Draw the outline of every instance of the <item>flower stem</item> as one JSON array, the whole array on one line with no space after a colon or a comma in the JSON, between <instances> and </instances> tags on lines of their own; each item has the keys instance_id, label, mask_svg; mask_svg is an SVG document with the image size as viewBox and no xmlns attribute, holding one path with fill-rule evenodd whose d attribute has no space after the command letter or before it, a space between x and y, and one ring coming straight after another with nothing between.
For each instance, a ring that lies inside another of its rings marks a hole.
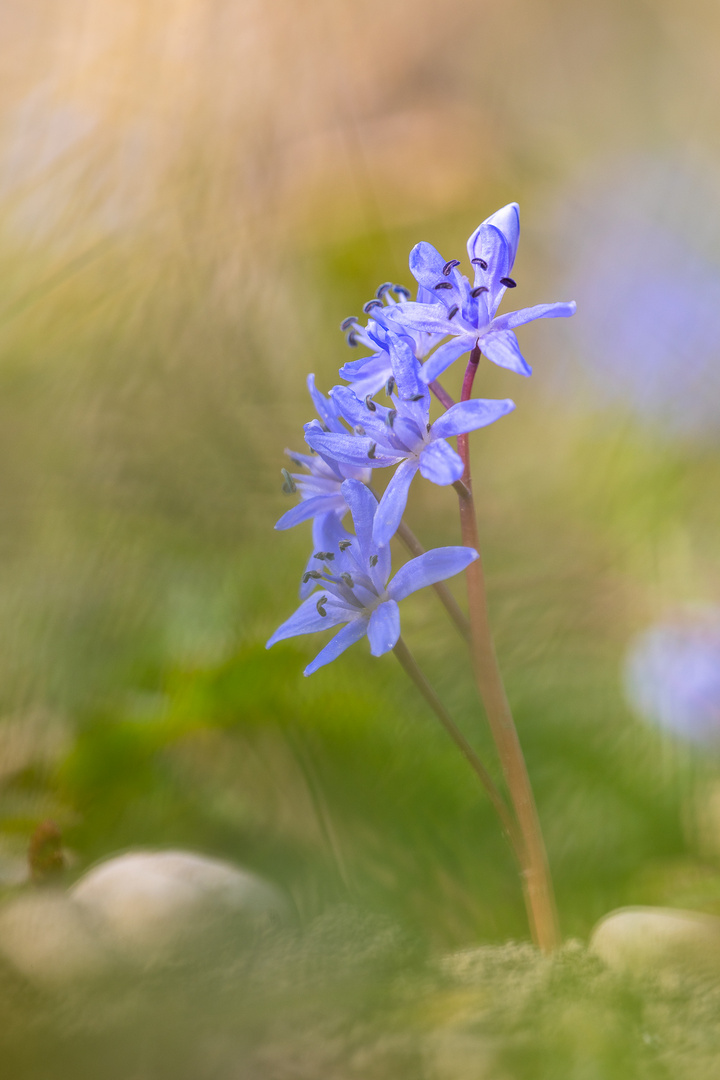
<instances>
[{"instance_id":1,"label":"flower stem","mask_svg":"<svg viewBox=\"0 0 720 1080\"><path fill-rule=\"evenodd\" d=\"M420 669L402 638L398 638L394 652L402 667L412 680L453 741L468 761L485 789L500 819L505 832L513 848L521 861L522 840L517 825L504 800L478 755L451 718L434 690Z\"/></svg>"},{"instance_id":2,"label":"flower stem","mask_svg":"<svg viewBox=\"0 0 720 1080\"><path fill-rule=\"evenodd\" d=\"M466 568L466 573L471 629L471 650L475 677L498 753L522 838L524 887L529 919L534 939L543 951L550 952L561 942L553 890L545 848L534 798L525 762L496 657L488 613L482 562L479 558ZM479 551L479 536L471 480L468 436L458 436L458 448L465 465L462 482L457 484L463 544ZM471 353L464 380L461 400L469 400L481 351L476 347Z\"/></svg>"}]
</instances>

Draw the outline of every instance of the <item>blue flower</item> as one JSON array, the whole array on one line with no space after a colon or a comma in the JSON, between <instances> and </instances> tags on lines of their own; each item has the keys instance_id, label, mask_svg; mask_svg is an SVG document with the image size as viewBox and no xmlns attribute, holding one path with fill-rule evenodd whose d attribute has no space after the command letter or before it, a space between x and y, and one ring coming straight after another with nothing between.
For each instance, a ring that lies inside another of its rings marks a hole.
<instances>
[{"instance_id":1,"label":"blue flower","mask_svg":"<svg viewBox=\"0 0 720 1080\"><path fill-rule=\"evenodd\" d=\"M720 744L720 610L704 609L685 618L658 624L642 632L631 644L626 662L625 685L630 703L641 716L665 730L698 744Z\"/></svg>"},{"instance_id":2,"label":"blue flower","mask_svg":"<svg viewBox=\"0 0 720 1080\"><path fill-rule=\"evenodd\" d=\"M386 385L393 374L387 330L397 333L398 327L392 320L394 308L401 302L400 297L410 300L410 292L402 286L385 283L377 289L376 297L364 305L363 311L370 316L366 328L354 317L347 318L341 325L341 329L346 330L348 343L354 346L361 344L372 350L371 354L346 363L340 370L340 377L351 383L357 396L361 398L375 394ZM405 328L403 333L410 339L416 359L423 361L448 333L443 326L442 333L429 333L421 329ZM438 318L445 320L445 309L434 294L419 286L415 303L436 306ZM455 348L452 340L442 348ZM458 353L453 352L452 360Z\"/></svg>"},{"instance_id":3,"label":"blue flower","mask_svg":"<svg viewBox=\"0 0 720 1080\"><path fill-rule=\"evenodd\" d=\"M454 405L433 423L429 421L430 392L420 378L420 367L407 340L396 335L389 335L396 392L392 396L393 408L382 406L368 397L362 402L350 387L334 387L330 394L331 401L353 430L353 434L325 431L317 421L305 425L305 438L309 445L325 458L359 469L399 465L380 502L374 525L374 539L377 544L387 544L398 528L406 505L409 487L416 473L439 485L450 485L463 477L464 461L445 439L486 426L514 409L512 400L475 399Z\"/></svg>"},{"instance_id":4,"label":"blue flower","mask_svg":"<svg viewBox=\"0 0 720 1080\"><path fill-rule=\"evenodd\" d=\"M281 516L274 528L281 530L288 529L308 519L331 513L342 519L348 509L340 488L347 477L369 482L371 470L355 467L351 464L341 464L333 459L298 453L286 449L287 454L295 465L305 469L306 473L291 473L294 488L300 493L301 501ZM346 431L335 403L317 390L312 373L307 380L308 389L321 421L321 430L339 433Z\"/></svg>"},{"instance_id":5,"label":"blue flower","mask_svg":"<svg viewBox=\"0 0 720 1080\"><path fill-rule=\"evenodd\" d=\"M351 511L355 528L354 536L342 530L332 548L315 554L314 558L322 569L308 570L307 577L319 590L306 598L297 610L268 640L266 648L281 640L342 625L341 629L306 668L304 674L309 675L336 658L355 642L367 634L372 655L379 656L395 648L400 635L398 602L414 592L459 573L479 556L475 550L465 547L446 547L431 550L405 564L390 581L391 559L389 547L378 545L373 536L373 527L378 505L373 493L360 481L349 479L342 484L342 493Z\"/></svg>"},{"instance_id":6,"label":"blue flower","mask_svg":"<svg viewBox=\"0 0 720 1080\"><path fill-rule=\"evenodd\" d=\"M421 377L425 383L432 383L458 357L478 346L489 360L498 365L524 375L531 375L531 368L523 358L513 329L538 318L568 317L576 312L575 302L543 304L494 317L507 288L514 288L516 283L510 276L515 258L519 236L519 207L513 202L486 219L469 238L467 245L468 255L475 271L473 287L458 269L459 261L454 259L446 262L431 244L421 241L410 254L410 269L425 293L439 298L440 303L405 302L396 304L387 316L405 330L451 338L429 357L423 367Z\"/></svg>"}]
</instances>

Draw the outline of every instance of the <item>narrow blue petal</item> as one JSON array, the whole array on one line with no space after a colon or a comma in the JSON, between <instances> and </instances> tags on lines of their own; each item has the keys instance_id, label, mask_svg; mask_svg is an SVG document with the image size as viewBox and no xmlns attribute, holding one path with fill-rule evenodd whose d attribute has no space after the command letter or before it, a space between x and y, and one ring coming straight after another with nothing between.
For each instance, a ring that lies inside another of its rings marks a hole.
<instances>
[{"instance_id":1,"label":"narrow blue petal","mask_svg":"<svg viewBox=\"0 0 720 1080\"><path fill-rule=\"evenodd\" d=\"M498 316L493 321L492 327L493 331L511 330L519 326L541 318L549 318L570 317L576 313L576 302L572 302L560 302L538 305Z\"/></svg>"},{"instance_id":2,"label":"narrow blue petal","mask_svg":"<svg viewBox=\"0 0 720 1080\"><path fill-rule=\"evenodd\" d=\"M436 284L443 279L443 269L446 262L434 246L427 242L420 242L412 250L409 257L409 265L411 272L420 286L432 293Z\"/></svg>"},{"instance_id":3,"label":"narrow blue petal","mask_svg":"<svg viewBox=\"0 0 720 1080\"><path fill-rule=\"evenodd\" d=\"M435 421L432 427L433 434L442 438L463 434L489 425L508 413L514 410L515 406L513 401L509 399L473 399L463 402L457 403Z\"/></svg>"},{"instance_id":4,"label":"narrow blue petal","mask_svg":"<svg viewBox=\"0 0 720 1080\"><path fill-rule=\"evenodd\" d=\"M400 622L399 609L395 600L389 600L379 605L370 616L367 632L370 644L372 656L381 656L394 648L400 636Z\"/></svg>"},{"instance_id":5,"label":"narrow blue petal","mask_svg":"<svg viewBox=\"0 0 720 1080\"><path fill-rule=\"evenodd\" d=\"M350 509L361 553L366 566L369 558L374 551L372 544L373 525L378 505L377 499L367 486L356 480L349 479L342 484L341 491Z\"/></svg>"},{"instance_id":6,"label":"narrow blue petal","mask_svg":"<svg viewBox=\"0 0 720 1080\"><path fill-rule=\"evenodd\" d=\"M380 546L388 544L400 524L407 502L409 487L418 468L418 461L414 457L402 462L389 483L380 501L375 517L373 532L373 538L376 544Z\"/></svg>"},{"instance_id":7,"label":"narrow blue petal","mask_svg":"<svg viewBox=\"0 0 720 1080\"><path fill-rule=\"evenodd\" d=\"M489 360L497 365L525 376L531 375L532 370L523 357L516 338L513 332L509 330L496 331L491 329L487 334L480 339L479 343L484 354Z\"/></svg>"},{"instance_id":8,"label":"narrow blue petal","mask_svg":"<svg viewBox=\"0 0 720 1080\"><path fill-rule=\"evenodd\" d=\"M512 269L516 256L520 231L519 208L518 204L513 202L500 209L488 217L482 224L493 226L501 232L507 241L509 257L509 269ZM474 241L482 225L468 241L468 254L471 259L475 256ZM473 248L471 253L471 244Z\"/></svg>"},{"instance_id":9,"label":"narrow blue petal","mask_svg":"<svg viewBox=\"0 0 720 1080\"><path fill-rule=\"evenodd\" d=\"M407 339L395 333L389 333L390 356L393 373L400 398L409 398L420 392L424 393L426 388L419 383L419 363Z\"/></svg>"},{"instance_id":10,"label":"narrow blue petal","mask_svg":"<svg viewBox=\"0 0 720 1080\"><path fill-rule=\"evenodd\" d=\"M352 615L352 610L349 606L339 603L333 595L328 595L327 602L323 605L326 612L326 616L321 616L317 607L317 602L323 594L319 592L304 600L294 614L279 627L266 643L267 649L279 641L308 633L312 633L331 628L348 620Z\"/></svg>"},{"instance_id":11,"label":"narrow blue petal","mask_svg":"<svg viewBox=\"0 0 720 1080\"><path fill-rule=\"evenodd\" d=\"M302 501L283 514L275 525L275 529L280 530L291 528L302 522L310 519L320 514L324 514L337 509L337 495L320 495Z\"/></svg>"},{"instance_id":12,"label":"narrow blue petal","mask_svg":"<svg viewBox=\"0 0 720 1080\"><path fill-rule=\"evenodd\" d=\"M335 636L318 654L315 658L305 669L303 675L309 676L323 666L333 661L354 643L362 638L367 633L367 619L358 617L340 630Z\"/></svg>"},{"instance_id":13,"label":"narrow blue petal","mask_svg":"<svg viewBox=\"0 0 720 1080\"><path fill-rule=\"evenodd\" d=\"M428 551L405 564L398 572L387 587L387 594L398 602L417 590L436 583L460 572L479 557L474 549L466 547L443 547Z\"/></svg>"},{"instance_id":14,"label":"narrow blue petal","mask_svg":"<svg viewBox=\"0 0 720 1080\"><path fill-rule=\"evenodd\" d=\"M325 457L344 464L363 468L386 467L396 463L398 456L389 456L375 451L375 455L372 459L369 455L375 444L372 438L362 436L348 435L324 432L320 426L312 422L305 426L305 438L310 446Z\"/></svg>"},{"instance_id":15,"label":"narrow blue petal","mask_svg":"<svg viewBox=\"0 0 720 1080\"><path fill-rule=\"evenodd\" d=\"M419 459L420 472L423 477L438 485L447 486L462 478L464 470L464 463L459 455L444 439L440 438L429 444L421 453Z\"/></svg>"},{"instance_id":16,"label":"narrow blue petal","mask_svg":"<svg viewBox=\"0 0 720 1080\"><path fill-rule=\"evenodd\" d=\"M307 377L307 387L318 415L323 423L331 430L336 430L338 423L337 411L330 399L321 393L315 386L315 375L310 373Z\"/></svg>"},{"instance_id":17,"label":"narrow blue petal","mask_svg":"<svg viewBox=\"0 0 720 1080\"><path fill-rule=\"evenodd\" d=\"M438 347L422 366L420 374L420 378L424 383L429 384L439 377L457 358L473 349L477 336L475 332L463 331L456 336Z\"/></svg>"},{"instance_id":18,"label":"narrow blue petal","mask_svg":"<svg viewBox=\"0 0 720 1080\"><path fill-rule=\"evenodd\" d=\"M421 331L445 336L454 331L453 321L448 320L446 310L442 304L422 304L414 302L404 302L394 306L388 315L388 320L414 331Z\"/></svg>"}]
</instances>

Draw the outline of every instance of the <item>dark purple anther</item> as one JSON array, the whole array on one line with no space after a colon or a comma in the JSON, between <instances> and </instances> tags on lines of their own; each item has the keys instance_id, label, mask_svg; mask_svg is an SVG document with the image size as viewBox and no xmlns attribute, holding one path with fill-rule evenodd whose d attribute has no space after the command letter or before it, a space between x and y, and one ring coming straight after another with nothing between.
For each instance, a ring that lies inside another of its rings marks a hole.
<instances>
[{"instance_id":1,"label":"dark purple anther","mask_svg":"<svg viewBox=\"0 0 720 1080\"><path fill-rule=\"evenodd\" d=\"M479 296L482 292L489 292L488 286L479 286L471 290L471 296L475 298Z\"/></svg>"},{"instance_id":2,"label":"dark purple anther","mask_svg":"<svg viewBox=\"0 0 720 1080\"><path fill-rule=\"evenodd\" d=\"M363 307L363 312L367 314L376 306L383 307L382 301L376 299L372 299L366 303Z\"/></svg>"},{"instance_id":3,"label":"dark purple anther","mask_svg":"<svg viewBox=\"0 0 720 1080\"><path fill-rule=\"evenodd\" d=\"M377 565L378 559L378 555L375 554L370 556L369 561L370 566L373 567Z\"/></svg>"},{"instance_id":4,"label":"dark purple anther","mask_svg":"<svg viewBox=\"0 0 720 1080\"><path fill-rule=\"evenodd\" d=\"M448 282L438 282L434 287L435 290L444 289L452 289L453 287L452 283Z\"/></svg>"},{"instance_id":5,"label":"dark purple anther","mask_svg":"<svg viewBox=\"0 0 720 1080\"><path fill-rule=\"evenodd\" d=\"M313 559L314 558L321 561L334 560L334 554L331 552L327 552L319 551L313 555Z\"/></svg>"},{"instance_id":6,"label":"dark purple anther","mask_svg":"<svg viewBox=\"0 0 720 1080\"><path fill-rule=\"evenodd\" d=\"M448 313L448 320L451 320L457 313L459 309L458 305L453 305L453 306Z\"/></svg>"},{"instance_id":7,"label":"dark purple anther","mask_svg":"<svg viewBox=\"0 0 720 1080\"><path fill-rule=\"evenodd\" d=\"M395 294L399 296L404 296L408 301L411 297L411 292L405 287L396 283L392 288L392 290Z\"/></svg>"},{"instance_id":8,"label":"dark purple anther","mask_svg":"<svg viewBox=\"0 0 720 1080\"><path fill-rule=\"evenodd\" d=\"M328 599L326 595L322 595L317 601L316 606L318 612L321 617L325 617L327 613L324 607Z\"/></svg>"},{"instance_id":9,"label":"dark purple anther","mask_svg":"<svg viewBox=\"0 0 720 1080\"><path fill-rule=\"evenodd\" d=\"M452 259L445 263L442 273L446 276L448 276L453 268L460 265L460 260Z\"/></svg>"},{"instance_id":10,"label":"dark purple anther","mask_svg":"<svg viewBox=\"0 0 720 1080\"><path fill-rule=\"evenodd\" d=\"M385 421L388 427L392 428L397 415L397 410L393 409L388 412L386 416Z\"/></svg>"},{"instance_id":11,"label":"dark purple anther","mask_svg":"<svg viewBox=\"0 0 720 1080\"><path fill-rule=\"evenodd\" d=\"M372 412L376 411L377 407L376 403L372 399L370 393L365 398L365 404L368 410Z\"/></svg>"},{"instance_id":12,"label":"dark purple anther","mask_svg":"<svg viewBox=\"0 0 720 1080\"><path fill-rule=\"evenodd\" d=\"M352 542L349 540L341 540L338 545L340 552L344 552L350 547Z\"/></svg>"},{"instance_id":13,"label":"dark purple anther","mask_svg":"<svg viewBox=\"0 0 720 1080\"><path fill-rule=\"evenodd\" d=\"M517 286L517 282L513 279L509 277L503 277L499 279L501 284L509 288L514 288Z\"/></svg>"},{"instance_id":14,"label":"dark purple anther","mask_svg":"<svg viewBox=\"0 0 720 1080\"><path fill-rule=\"evenodd\" d=\"M487 271L488 267L488 263L483 259L478 257L472 259L472 264L480 266L483 271Z\"/></svg>"},{"instance_id":15,"label":"dark purple anther","mask_svg":"<svg viewBox=\"0 0 720 1080\"><path fill-rule=\"evenodd\" d=\"M350 331L346 337L347 344L352 347L356 347L358 343L357 337L354 331Z\"/></svg>"},{"instance_id":16,"label":"dark purple anther","mask_svg":"<svg viewBox=\"0 0 720 1080\"><path fill-rule=\"evenodd\" d=\"M341 331L345 332L349 330L353 326L358 322L355 316L351 316L346 318L341 322L340 327Z\"/></svg>"},{"instance_id":17,"label":"dark purple anther","mask_svg":"<svg viewBox=\"0 0 720 1080\"><path fill-rule=\"evenodd\" d=\"M392 282L386 282L381 284L376 291L376 297L381 300L385 295L387 291L393 288Z\"/></svg>"},{"instance_id":18,"label":"dark purple anther","mask_svg":"<svg viewBox=\"0 0 720 1080\"><path fill-rule=\"evenodd\" d=\"M393 394L395 387L395 381L393 376L390 376L387 381L385 388L385 392L387 396L391 396Z\"/></svg>"},{"instance_id":19,"label":"dark purple anther","mask_svg":"<svg viewBox=\"0 0 720 1080\"><path fill-rule=\"evenodd\" d=\"M374 460L376 456L376 452L377 444L373 442L370 447L368 451L368 459Z\"/></svg>"}]
</instances>

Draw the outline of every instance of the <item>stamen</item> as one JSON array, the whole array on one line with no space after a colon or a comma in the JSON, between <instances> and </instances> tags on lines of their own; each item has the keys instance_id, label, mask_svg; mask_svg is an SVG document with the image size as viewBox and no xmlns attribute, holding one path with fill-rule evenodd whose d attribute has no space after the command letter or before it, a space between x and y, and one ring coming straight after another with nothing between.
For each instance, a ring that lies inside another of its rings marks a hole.
<instances>
[{"instance_id":1,"label":"stamen","mask_svg":"<svg viewBox=\"0 0 720 1080\"><path fill-rule=\"evenodd\" d=\"M472 264L480 266L483 271L487 271L488 267L488 263L483 259L478 257L471 260Z\"/></svg>"},{"instance_id":2,"label":"stamen","mask_svg":"<svg viewBox=\"0 0 720 1080\"><path fill-rule=\"evenodd\" d=\"M502 284L509 288L514 288L517 286L517 282L513 279L509 277L503 277L499 279L501 284Z\"/></svg>"},{"instance_id":3,"label":"stamen","mask_svg":"<svg viewBox=\"0 0 720 1080\"><path fill-rule=\"evenodd\" d=\"M297 487L295 482L292 476L286 468L282 468L281 472L283 479L282 491L288 495L296 493Z\"/></svg>"},{"instance_id":4,"label":"stamen","mask_svg":"<svg viewBox=\"0 0 720 1080\"><path fill-rule=\"evenodd\" d=\"M340 551L344 552L351 546L352 542L351 540L340 540L338 546Z\"/></svg>"},{"instance_id":5,"label":"stamen","mask_svg":"<svg viewBox=\"0 0 720 1080\"><path fill-rule=\"evenodd\" d=\"M363 312L367 314L375 307L383 307L382 301L376 299L372 299L366 303L363 307Z\"/></svg>"},{"instance_id":6,"label":"stamen","mask_svg":"<svg viewBox=\"0 0 720 1080\"><path fill-rule=\"evenodd\" d=\"M376 291L376 297L380 300L382 300L387 292L392 289L392 282L386 282L381 284Z\"/></svg>"},{"instance_id":7,"label":"stamen","mask_svg":"<svg viewBox=\"0 0 720 1080\"><path fill-rule=\"evenodd\" d=\"M369 393L365 398L365 405L369 411L374 412L377 410L377 405L372 399L371 395Z\"/></svg>"},{"instance_id":8,"label":"stamen","mask_svg":"<svg viewBox=\"0 0 720 1080\"><path fill-rule=\"evenodd\" d=\"M346 318L341 322L340 327L340 331L346 332L351 327L357 323L357 319L354 315Z\"/></svg>"},{"instance_id":9,"label":"stamen","mask_svg":"<svg viewBox=\"0 0 720 1080\"><path fill-rule=\"evenodd\" d=\"M448 314L448 320L451 320L457 313L459 309L458 305L453 305Z\"/></svg>"},{"instance_id":10,"label":"stamen","mask_svg":"<svg viewBox=\"0 0 720 1080\"><path fill-rule=\"evenodd\" d=\"M377 445L374 441L370 447L368 451L368 455L367 455L369 459L374 460L376 456L376 451Z\"/></svg>"},{"instance_id":11,"label":"stamen","mask_svg":"<svg viewBox=\"0 0 720 1080\"><path fill-rule=\"evenodd\" d=\"M323 576L320 572L316 571L308 571L303 574L302 579L303 584L306 584L310 579L314 580L319 579Z\"/></svg>"},{"instance_id":12,"label":"stamen","mask_svg":"<svg viewBox=\"0 0 720 1080\"><path fill-rule=\"evenodd\" d=\"M486 286L479 286L471 290L471 296L475 298L484 292L489 292L489 288Z\"/></svg>"},{"instance_id":13,"label":"stamen","mask_svg":"<svg viewBox=\"0 0 720 1080\"><path fill-rule=\"evenodd\" d=\"M353 578L349 573L345 572L340 575L342 579L348 587L352 589L354 586Z\"/></svg>"},{"instance_id":14,"label":"stamen","mask_svg":"<svg viewBox=\"0 0 720 1080\"><path fill-rule=\"evenodd\" d=\"M317 600L316 606L317 610L321 617L326 617L327 613L324 606L328 602L328 598L325 594Z\"/></svg>"},{"instance_id":15,"label":"stamen","mask_svg":"<svg viewBox=\"0 0 720 1080\"><path fill-rule=\"evenodd\" d=\"M350 331L346 336L346 340L347 344L351 347L356 347L358 344L358 340L356 335L354 331Z\"/></svg>"},{"instance_id":16,"label":"stamen","mask_svg":"<svg viewBox=\"0 0 720 1080\"><path fill-rule=\"evenodd\" d=\"M385 388L385 392L387 396L391 396L393 394L395 387L395 380L393 376L390 376L387 381Z\"/></svg>"},{"instance_id":17,"label":"stamen","mask_svg":"<svg viewBox=\"0 0 720 1080\"><path fill-rule=\"evenodd\" d=\"M410 402L416 402L424 398L424 394L418 393L403 399Z\"/></svg>"},{"instance_id":18,"label":"stamen","mask_svg":"<svg viewBox=\"0 0 720 1080\"><path fill-rule=\"evenodd\" d=\"M396 283L392 288L392 290L396 295L405 297L409 300L411 297L411 292L405 287Z\"/></svg>"},{"instance_id":19,"label":"stamen","mask_svg":"<svg viewBox=\"0 0 720 1080\"><path fill-rule=\"evenodd\" d=\"M445 263L442 273L446 276L448 276L453 268L460 265L460 260L452 259Z\"/></svg>"},{"instance_id":20,"label":"stamen","mask_svg":"<svg viewBox=\"0 0 720 1080\"><path fill-rule=\"evenodd\" d=\"M357 435L364 436L366 433L364 428L360 425L355 425L353 430Z\"/></svg>"},{"instance_id":21,"label":"stamen","mask_svg":"<svg viewBox=\"0 0 720 1080\"><path fill-rule=\"evenodd\" d=\"M375 555L371 555L369 559L369 563L371 567L375 567L377 565L378 559L378 554L373 554Z\"/></svg>"},{"instance_id":22,"label":"stamen","mask_svg":"<svg viewBox=\"0 0 720 1080\"><path fill-rule=\"evenodd\" d=\"M319 551L313 555L313 558L322 561L330 560L334 560L334 553L328 552Z\"/></svg>"},{"instance_id":23,"label":"stamen","mask_svg":"<svg viewBox=\"0 0 720 1080\"><path fill-rule=\"evenodd\" d=\"M438 282L434 287L435 290L444 289L453 289L453 284L449 282Z\"/></svg>"}]
</instances>

